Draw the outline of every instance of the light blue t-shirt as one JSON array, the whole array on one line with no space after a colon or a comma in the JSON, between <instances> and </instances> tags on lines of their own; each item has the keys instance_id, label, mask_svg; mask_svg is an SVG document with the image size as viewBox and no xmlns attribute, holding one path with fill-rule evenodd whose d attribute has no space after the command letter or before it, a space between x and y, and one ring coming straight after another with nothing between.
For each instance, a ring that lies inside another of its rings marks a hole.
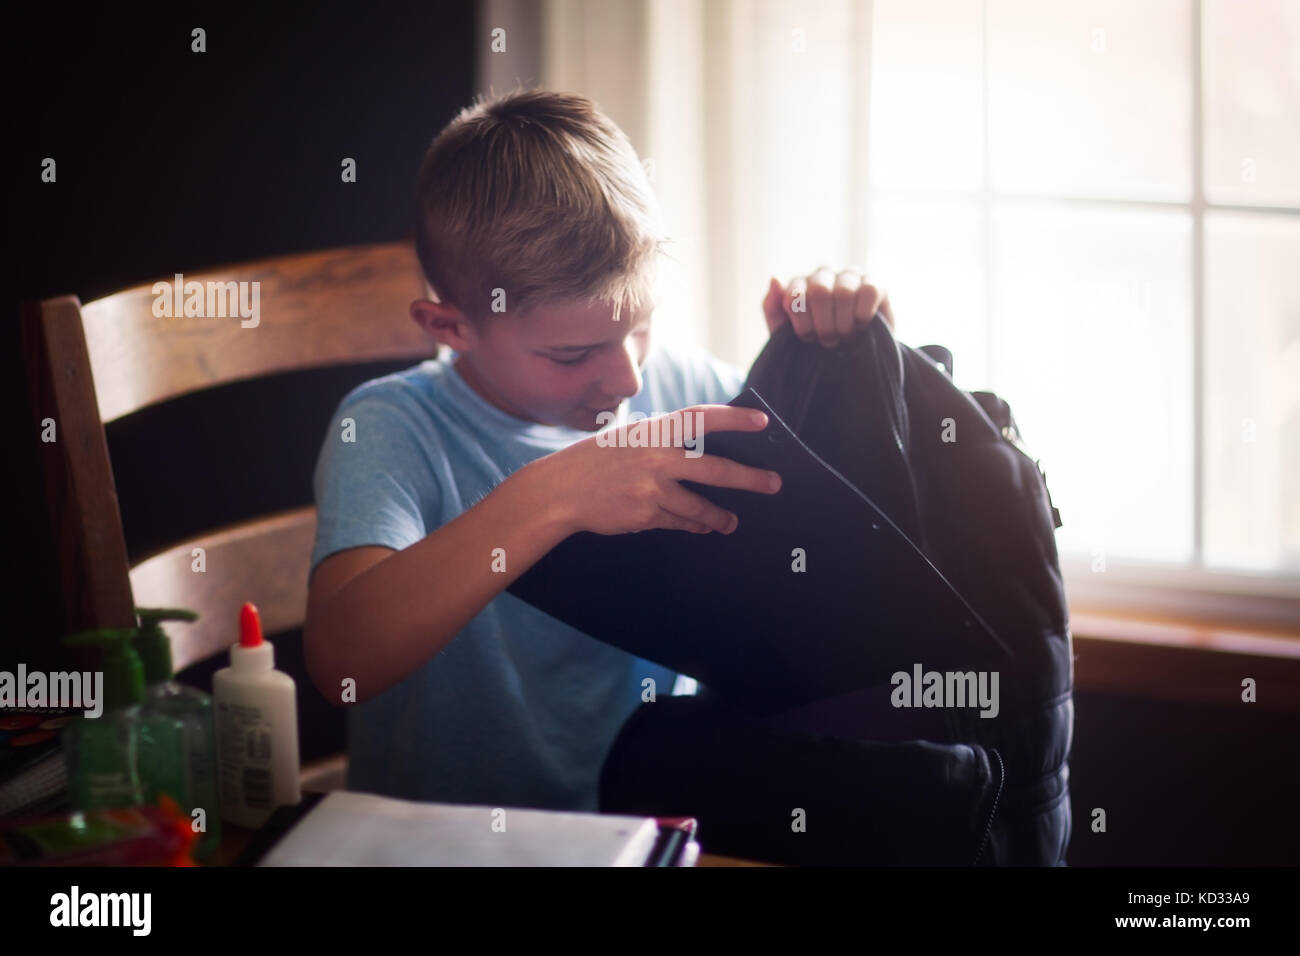
<instances>
[{"instance_id":1,"label":"light blue t-shirt","mask_svg":"<svg viewBox=\"0 0 1300 956\"><path fill-rule=\"evenodd\" d=\"M609 747L625 719L640 705L643 678L654 677L657 694L671 694L678 674L591 638L504 592L482 610L442 651L394 687L349 709L349 788L414 800L596 811L598 775ZM519 467L594 433L523 421L493 406L469 387L446 354L403 371L364 383L343 398L330 425L316 467L314 485L319 524L310 567L337 551L360 546L408 547L467 510ZM643 387L619 412L662 413L701 403L727 403L743 389L744 374L701 351L673 348L654 343L642 367ZM430 569L430 587L437 587L436 569ZM490 562L487 542L479 560Z\"/></svg>"}]
</instances>

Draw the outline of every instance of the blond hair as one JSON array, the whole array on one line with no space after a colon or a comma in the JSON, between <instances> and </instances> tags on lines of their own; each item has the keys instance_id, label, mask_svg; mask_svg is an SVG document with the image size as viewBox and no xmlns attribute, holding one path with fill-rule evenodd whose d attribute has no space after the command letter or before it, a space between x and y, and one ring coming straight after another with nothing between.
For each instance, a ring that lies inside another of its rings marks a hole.
<instances>
[{"instance_id":1,"label":"blond hair","mask_svg":"<svg viewBox=\"0 0 1300 956\"><path fill-rule=\"evenodd\" d=\"M516 315L542 304L568 300L613 305L615 319L648 300L658 254L665 243L658 204L643 168L626 135L587 98L571 93L518 89L493 99L481 98L461 111L436 137L423 158L417 182L416 251L426 278L438 297L475 322L488 319L504 291L505 311Z\"/></svg>"}]
</instances>

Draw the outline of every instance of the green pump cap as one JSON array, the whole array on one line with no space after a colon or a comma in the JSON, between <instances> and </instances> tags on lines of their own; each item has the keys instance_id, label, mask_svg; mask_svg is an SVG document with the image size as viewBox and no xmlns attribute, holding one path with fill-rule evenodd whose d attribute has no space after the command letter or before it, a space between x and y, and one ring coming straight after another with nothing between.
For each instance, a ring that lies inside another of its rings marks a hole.
<instances>
[{"instance_id":1,"label":"green pump cap","mask_svg":"<svg viewBox=\"0 0 1300 956\"><path fill-rule=\"evenodd\" d=\"M94 646L102 649L102 663L104 671L104 708L130 707L142 703L145 697L144 669L140 658L131 645L137 633L135 628L119 629L99 629L80 632L64 638L63 643L72 646Z\"/></svg>"},{"instance_id":2,"label":"green pump cap","mask_svg":"<svg viewBox=\"0 0 1300 956\"><path fill-rule=\"evenodd\" d=\"M197 620L199 615L193 611L185 609L149 608L135 608L141 626L135 641L135 648L143 663L146 684L153 685L170 680L173 675L171 649L169 640L160 622L178 620L191 622Z\"/></svg>"}]
</instances>

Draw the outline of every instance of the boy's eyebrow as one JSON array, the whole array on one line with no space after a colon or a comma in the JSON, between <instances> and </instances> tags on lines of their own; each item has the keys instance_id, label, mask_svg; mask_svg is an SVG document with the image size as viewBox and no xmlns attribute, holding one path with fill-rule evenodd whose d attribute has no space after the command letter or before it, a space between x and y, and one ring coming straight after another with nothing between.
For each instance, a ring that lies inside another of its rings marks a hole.
<instances>
[{"instance_id":1,"label":"boy's eyebrow","mask_svg":"<svg viewBox=\"0 0 1300 956\"><path fill-rule=\"evenodd\" d=\"M583 345L555 345L543 346L547 351L562 352L577 352L599 347L609 343L605 342L597 342ZM647 313L647 317L633 327L634 329L649 324L649 316L653 314L653 306Z\"/></svg>"}]
</instances>

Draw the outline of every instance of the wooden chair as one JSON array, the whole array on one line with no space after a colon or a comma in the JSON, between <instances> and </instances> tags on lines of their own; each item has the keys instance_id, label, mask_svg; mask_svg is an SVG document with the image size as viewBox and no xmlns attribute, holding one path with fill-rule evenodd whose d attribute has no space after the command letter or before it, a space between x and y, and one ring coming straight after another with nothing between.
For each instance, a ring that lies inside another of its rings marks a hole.
<instances>
[{"instance_id":1,"label":"wooden chair","mask_svg":"<svg viewBox=\"0 0 1300 956\"><path fill-rule=\"evenodd\" d=\"M206 308L208 284L258 282L259 323L245 328L235 302L224 317L156 317L154 283L140 284L82 305L73 294L24 304L22 314L25 359L37 421L54 425L55 441L42 444L42 466L65 603L65 630L134 626L134 606L189 607L201 615L198 622L170 629L176 672L225 650L234 642L241 603L256 603L268 635L301 627L305 622L309 559L315 532L315 509L310 507L264 516L179 542L130 566L104 425L119 418L188 393L283 372L389 360L418 361L435 355L435 346L405 315L412 300L423 296L423 279L410 243L392 243L282 256L184 275L184 282L202 282ZM347 759L340 755L303 767L303 789L331 789L342 785ZM204 549L204 573L193 571L196 547Z\"/></svg>"}]
</instances>

